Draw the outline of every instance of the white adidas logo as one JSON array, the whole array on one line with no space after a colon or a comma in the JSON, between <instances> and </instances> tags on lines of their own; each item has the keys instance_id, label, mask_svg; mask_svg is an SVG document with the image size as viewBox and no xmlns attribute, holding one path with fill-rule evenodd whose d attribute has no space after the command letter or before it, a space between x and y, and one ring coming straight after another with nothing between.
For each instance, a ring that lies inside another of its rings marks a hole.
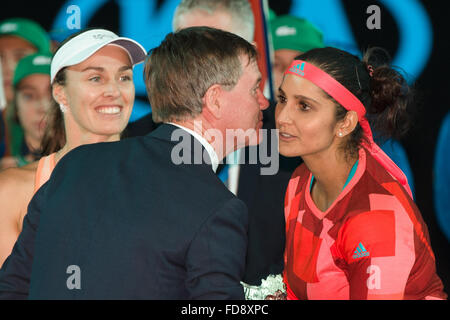
<instances>
[{"instance_id":1,"label":"white adidas logo","mask_svg":"<svg viewBox=\"0 0 450 320\"><path fill-rule=\"evenodd\" d=\"M355 259L365 257L370 255L370 254L364 247L361 242L360 242L358 246L357 245L355 252L354 250L353 259Z\"/></svg>"}]
</instances>

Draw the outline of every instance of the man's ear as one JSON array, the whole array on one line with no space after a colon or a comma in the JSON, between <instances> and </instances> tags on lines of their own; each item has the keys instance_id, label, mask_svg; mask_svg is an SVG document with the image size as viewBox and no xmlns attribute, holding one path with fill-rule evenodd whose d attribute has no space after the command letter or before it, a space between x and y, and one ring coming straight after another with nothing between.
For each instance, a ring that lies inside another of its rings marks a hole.
<instances>
[{"instance_id":1,"label":"man's ear","mask_svg":"<svg viewBox=\"0 0 450 320\"><path fill-rule=\"evenodd\" d=\"M204 108L205 112L206 111L214 117L214 118L219 119L222 117L223 109L220 102L223 89L222 88L219 84L215 84L208 88L203 98Z\"/></svg>"},{"instance_id":2,"label":"man's ear","mask_svg":"<svg viewBox=\"0 0 450 320\"><path fill-rule=\"evenodd\" d=\"M68 105L67 100L66 93L65 95L64 87L58 84L54 84L52 87L52 95L54 99L58 104L62 104L66 106Z\"/></svg>"},{"instance_id":3,"label":"man's ear","mask_svg":"<svg viewBox=\"0 0 450 320\"><path fill-rule=\"evenodd\" d=\"M356 112L354 111L348 111L346 114L345 118L341 121L339 123L337 127L337 130L336 135L339 137L343 137L352 133L358 123L358 116Z\"/></svg>"}]
</instances>

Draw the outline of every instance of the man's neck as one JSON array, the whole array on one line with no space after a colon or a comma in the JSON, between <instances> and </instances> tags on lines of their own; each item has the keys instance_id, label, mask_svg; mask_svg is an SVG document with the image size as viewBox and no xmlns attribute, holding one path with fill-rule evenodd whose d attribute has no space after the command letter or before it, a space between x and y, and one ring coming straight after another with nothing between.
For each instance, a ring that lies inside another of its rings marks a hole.
<instances>
[{"instance_id":1,"label":"man's neck","mask_svg":"<svg viewBox=\"0 0 450 320\"><path fill-rule=\"evenodd\" d=\"M219 160L223 159L226 155L224 152L223 145L224 140L223 139L224 135L220 129L215 128L207 121L203 119L189 119L191 120L177 121L171 121L171 123L175 124L193 131L199 135L209 143L214 150Z\"/></svg>"}]
</instances>

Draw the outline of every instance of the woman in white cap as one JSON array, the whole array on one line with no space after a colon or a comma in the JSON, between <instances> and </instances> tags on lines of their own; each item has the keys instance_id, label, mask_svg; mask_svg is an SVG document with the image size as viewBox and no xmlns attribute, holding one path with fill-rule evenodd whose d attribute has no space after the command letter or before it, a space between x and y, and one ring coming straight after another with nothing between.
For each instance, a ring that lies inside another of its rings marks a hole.
<instances>
[{"instance_id":1,"label":"woman in white cap","mask_svg":"<svg viewBox=\"0 0 450 320\"><path fill-rule=\"evenodd\" d=\"M56 52L51 63L51 77L52 93L56 103L51 110L51 115L43 143L44 154L48 154L39 161L21 168L12 168L0 173L0 265L7 258L21 230L28 203L34 194L49 178L52 171L60 159L69 151L81 145L94 143L118 141L121 133L127 124L131 113L135 95L133 80L133 66L144 61L147 53L140 44L131 39L119 37L112 32L102 29L92 29L72 36L66 40Z\"/></svg>"}]
</instances>

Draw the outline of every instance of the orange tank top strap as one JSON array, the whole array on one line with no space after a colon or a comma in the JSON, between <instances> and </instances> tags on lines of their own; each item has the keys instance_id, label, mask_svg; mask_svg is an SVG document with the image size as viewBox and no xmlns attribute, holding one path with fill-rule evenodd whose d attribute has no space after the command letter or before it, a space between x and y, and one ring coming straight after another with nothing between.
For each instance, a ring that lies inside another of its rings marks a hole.
<instances>
[{"instance_id":1,"label":"orange tank top strap","mask_svg":"<svg viewBox=\"0 0 450 320\"><path fill-rule=\"evenodd\" d=\"M56 164L55 161L55 157L56 153L53 153L49 155L41 158L39 161L36 173L35 180L35 184L34 193L36 193L39 188L49 179L52 172Z\"/></svg>"}]
</instances>

